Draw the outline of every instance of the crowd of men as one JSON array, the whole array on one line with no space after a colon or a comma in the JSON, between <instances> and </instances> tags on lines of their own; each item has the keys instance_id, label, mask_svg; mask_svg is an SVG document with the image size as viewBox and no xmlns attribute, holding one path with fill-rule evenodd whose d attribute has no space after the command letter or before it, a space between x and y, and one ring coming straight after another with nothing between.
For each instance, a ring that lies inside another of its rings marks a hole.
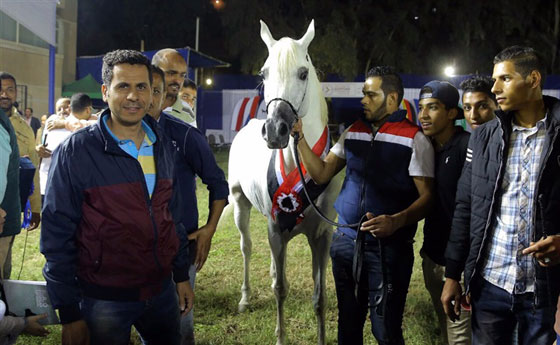
<instances>
[{"instance_id":1,"label":"crowd of men","mask_svg":"<svg viewBox=\"0 0 560 345\"><path fill-rule=\"evenodd\" d=\"M419 127L406 120L406 111L398 109L403 96L401 77L390 67L375 67L368 72L363 89L363 116L346 129L324 160L314 155L304 137L298 143L298 149L306 169L316 183L326 183L346 166L345 182L334 206L341 224L361 223L358 229L339 227L334 233L330 252L338 303L338 344L362 344L363 327L369 309L372 332L379 344L403 344L402 320L413 264L413 239L418 221L425 218L423 247L420 252L425 283L438 318L443 340L447 344L552 344L556 338L554 323L560 285L560 225L555 212L560 211L560 112L558 99L542 95L545 76L544 64L533 48L512 46L495 56L492 79L475 76L461 83L463 108L459 108L459 91L448 82L434 80L423 86L419 95ZM464 117L473 130L471 135L454 123ZM300 120L293 131L301 133L302 125Z\"/></svg>"},{"instance_id":2,"label":"crowd of men","mask_svg":"<svg viewBox=\"0 0 560 345\"><path fill-rule=\"evenodd\" d=\"M178 92L183 87L187 66L182 56L174 50L166 49L157 54L152 63L138 51L120 50L106 54L103 61L103 97L109 108L97 114L92 114L92 101L86 94L78 94L57 101L55 114L44 121L35 138L33 131L14 106L17 90L15 77L5 72L1 73L0 110L2 160L1 182L3 232L0 236L0 257L9 262L14 235L20 232L21 210L18 191L20 157L29 156L36 167L34 195L42 206L42 213L33 211L28 230L37 227L41 213L41 250L47 259L44 271L49 297L61 316L63 344L128 344L131 327L135 327L143 341L148 344L194 344L193 310L195 277L206 261L219 218L227 202L228 188L223 171L218 167L204 135L195 127L163 112L164 101L172 105L178 102L193 114L197 88L192 82L185 86L196 89L190 98L182 100ZM0 321L0 343L14 340L21 331L43 336L48 332L37 321L41 316L26 318L5 318ZM195 180L198 176L209 189L209 216L205 225L199 228ZM29 149L24 153L17 148L23 145ZM3 270L3 278L9 278L9 271Z\"/></svg>"},{"instance_id":3,"label":"crowd of men","mask_svg":"<svg viewBox=\"0 0 560 345\"><path fill-rule=\"evenodd\" d=\"M363 344L363 327L369 311L372 332L379 344L404 344L402 321L414 261L413 242L418 222L424 218L424 241L420 253L424 278L445 344L552 344L556 338L554 324L560 287L560 224L556 214L560 209L560 100L542 95L546 71L536 51L528 47L512 46L495 56L492 77L474 76L461 83L462 95L450 82L434 80L420 88L418 125L407 120L407 111L399 109L404 93L401 78L392 67L380 66L370 69L363 87L363 115L345 130L324 160L314 154L303 136L297 145L305 168L317 184L327 183L346 166L345 182L334 206L341 224L361 223L358 228L338 227L334 233L330 251L338 304L338 344ZM2 279L10 278L12 240L21 230L21 212L26 208L29 231L41 225L41 251L47 260L43 272L51 302L59 312L63 344L128 344L133 325L145 344L194 344L193 314L195 277L205 264L220 216L227 202L228 188L223 171L218 167L204 135L195 126L196 85L186 79L187 67L183 57L174 49L162 49L149 61L141 52L120 49L104 55L102 95L109 108L93 115L91 99L85 93L58 100L55 114L38 126L29 107L22 116L14 106L17 90L15 76L0 72L0 266ZM38 322L43 316L13 318L6 316L0 320L0 339L14 340L21 331L43 336L48 333ZM199 177L209 187L209 214L206 224L199 228L195 178ZM30 160L37 170L30 179L37 187L20 195L20 156ZM473 133L456 125L456 120L465 118ZM292 129L301 134L301 120Z\"/></svg>"}]
</instances>

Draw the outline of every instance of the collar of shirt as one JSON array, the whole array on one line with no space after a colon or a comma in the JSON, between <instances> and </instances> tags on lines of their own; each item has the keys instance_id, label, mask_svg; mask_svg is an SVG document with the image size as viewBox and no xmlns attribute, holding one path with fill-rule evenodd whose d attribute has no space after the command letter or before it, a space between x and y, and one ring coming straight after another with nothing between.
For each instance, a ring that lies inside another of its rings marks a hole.
<instances>
[{"instance_id":1,"label":"collar of shirt","mask_svg":"<svg viewBox=\"0 0 560 345\"><path fill-rule=\"evenodd\" d=\"M546 127L546 122L548 115L549 114L545 114L545 117L537 122L535 126L530 128L523 127L518 125L514 123L514 119L512 116L512 130L515 131L522 131L520 132L528 131L529 135L530 135L536 132L541 129L545 129Z\"/></svg>"},{"instance_id":2,"label":"collar of shirt","mask_svg":"<svg viewBox=\"0 0 560 345\"><path fill-rule=\"evenodd\" d=\"M433 144L435 153L436 152L443 152L452 149L459 141L461 134L466 131L462 127L458 126L454 126L454 132L453 134L447 142L442 146L441 146L432 138L431 140Z\"/></svg>"},{"instance_id":3,"label":"collar of shirt","mask_svg":"<svg viewBox=\"0 0 560 345\"><path fill-rule=\"evenodd\" d=\"M137 158L139 150L136 147L133 140L129 139L121 140L112 132L107 124L107 120L108 116L104 116L102 122L105 127L112 138L116 141L120 148L135 158ZM142 129L144 130L145 134L143 142L140 147L148 146L152 146L157 140L155 134L148 124L143 120L141 121ZM134 148L134 150L131 149Z\"/></svg>"}]
</instances>

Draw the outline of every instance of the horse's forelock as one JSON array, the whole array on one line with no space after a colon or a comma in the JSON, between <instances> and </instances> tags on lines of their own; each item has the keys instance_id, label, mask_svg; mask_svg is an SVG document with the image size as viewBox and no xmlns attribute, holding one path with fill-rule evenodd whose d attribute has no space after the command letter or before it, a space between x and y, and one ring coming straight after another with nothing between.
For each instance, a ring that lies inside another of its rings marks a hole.
<instances>
[{"instance_id":1,"label":"horse's forelock","mask_svg":"<svg viewBox=\"0 0 560 345\"><path fill-rule=\"evenodd\" d=\"M288 74L293 72L295 69L299 68L298 63L298 49L302 49L295 41L289 38L283 38L278 41L270 52L270 57L269 55L270 62L274 63L275 61L275 66L271 65L270 67L277 70L279 74L280 80L287 80Z\"/></svg>"}]
</instances>

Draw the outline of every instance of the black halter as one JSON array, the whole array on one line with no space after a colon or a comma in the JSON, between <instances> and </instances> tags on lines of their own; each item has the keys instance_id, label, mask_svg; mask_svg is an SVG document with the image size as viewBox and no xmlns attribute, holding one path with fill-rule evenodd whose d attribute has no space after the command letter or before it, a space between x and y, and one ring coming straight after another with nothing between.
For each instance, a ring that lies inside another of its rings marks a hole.
<instances>
[{"instance_id":1,"label":"black halter","mask_svg":"<svg viewBox=\"0 0 560 345\"><path fill-rule=\"evenodd\" d=\"M295 115L296 116L296 120L300 118L299 113L299 111L304 102L307 91L308 85L309 75L306 80L305 88L304 91L302 99L300 103L300 105L297 111L291 103L291 102L283 98L279 97L274 98L269 101L266 106L266 113L268 116L268 109L270 104L275 101L280 101L284 102L288 105Z\"/></svg>"}]
</instances>

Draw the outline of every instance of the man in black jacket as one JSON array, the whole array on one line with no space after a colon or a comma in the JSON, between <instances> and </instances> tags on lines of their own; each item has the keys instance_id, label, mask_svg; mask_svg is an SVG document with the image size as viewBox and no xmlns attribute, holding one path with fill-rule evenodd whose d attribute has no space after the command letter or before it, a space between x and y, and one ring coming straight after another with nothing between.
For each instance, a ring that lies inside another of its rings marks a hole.
<instances>
[{"instance_id":1,"label":"man in black jacket","mask_svg":"<svg viewBox=\"0 0 560 345\"><path fill-rule=\"evenodd\" d=\"M507 344L512 342L512 329L518 324L519 344L551 344L554 340L553 322L556 303L560 288L560 238L558 234L560 230L560 144L560 100L541 95L545 76L542 62L532 48L513 46L502 51L494 59L493 78L495 82L492 90L500 107L495 119L479 127L472 135L468 146L465 164L458 186L455 211L449 243L446 252L446 282L441 297L447 315L453 320L457 318L462 290L459 284L461 272L465 272L466 291L472 305L473 344Z\"/></svg>"},{"instance_id":2,"label":"man in black jacket","mask_svg":"<svg viewBox=\"0 0 560 345\"><path fill-rule=\"evenodd\" d=\"M431 212L426 216L424 227L424 241L421 251L423 276L426 288L430 294L436 315L438 319L444 345L470 344L470 312L464 309L462 313L461 322L450 322L445 315L440 300L444 282L445 259L444 254L450 232L454 209L457 184L465 159L467 146L470 135L459 126L455 126L455 120L464 118L463 111L458 107L459 97L459 92L453 85L445 81L432 80L421 88L420 94L418 118L422 127L424 134L430 138L434 147L435 157L435 190L434 205Z\"/></svg>"}]
</instances>

